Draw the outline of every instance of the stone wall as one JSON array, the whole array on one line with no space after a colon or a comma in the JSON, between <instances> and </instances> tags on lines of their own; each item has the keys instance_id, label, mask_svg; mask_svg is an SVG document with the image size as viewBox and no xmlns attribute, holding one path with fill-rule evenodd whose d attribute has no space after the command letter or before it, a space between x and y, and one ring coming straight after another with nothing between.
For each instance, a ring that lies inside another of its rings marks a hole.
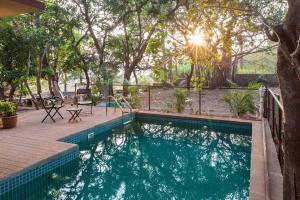
<instances>
[{"instance_id":1,"label":"stone wall","mask_svg":"<svg viewBox=\"0 0 300 200\"><path fill-rule=\"evenodd\" d=\"M246 86L251 82L257 82L261 80L266 80L267 84L267 86L272 87L277 87L279 84L278 78L276 74L263 74L265 75L259 74L236 74L234 78L234 82L240 86Z\"/></svg>"}]
</instances>

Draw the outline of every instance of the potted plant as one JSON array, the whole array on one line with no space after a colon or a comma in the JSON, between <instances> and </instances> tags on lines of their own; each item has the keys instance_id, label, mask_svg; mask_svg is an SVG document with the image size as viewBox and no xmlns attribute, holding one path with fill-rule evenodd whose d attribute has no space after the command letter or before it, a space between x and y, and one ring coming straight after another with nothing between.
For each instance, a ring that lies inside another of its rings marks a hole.
<instances>
[{"instance_id":1,"label":"potted plant","mask_svg":"<svg viewBox=\"0 0 300 200\"><path fill-rule=\"evenodd\" d=\"M17 123L17 119L16 108L15 104L11 102L0 102L0 116L2 119L3 128L6 129L16 127Z\"/></svg>"}]
</instances>

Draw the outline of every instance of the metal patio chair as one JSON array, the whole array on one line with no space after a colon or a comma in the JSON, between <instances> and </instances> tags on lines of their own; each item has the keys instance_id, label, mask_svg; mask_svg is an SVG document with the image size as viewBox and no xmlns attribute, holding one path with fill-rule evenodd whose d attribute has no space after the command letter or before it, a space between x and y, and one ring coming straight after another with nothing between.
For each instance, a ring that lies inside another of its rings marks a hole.
<instances>
[{"instance_id":1,"label":"metal patio chair","mask_svg":"<svg viewBox=\"0 0 300 200\"><path fill-rule=\"evenodd\" d=\"M93 105L91 89L76 89L75 94L75 104L77 107L77 109L80 105L89 106L90 106L90 112L92 115L93 111Z\"/></svg>"},{"instance_id":2,"label":"metal patio chair","mask_svg":"<svg viewBox=\"0 0 300 200\"><path fill-rule=\"evenodd\" d=\"M63 117L59 111L60 109L64 107L64 99L63 99L60 97L52 95L53 96L47 97L43 97L41 93L39 93L39 99L43 108L46 112L46 116L43 118L42 123L48 118L49 118L54 122L56 122L54 118L56 114L57 115L59 115L63 120Z\"/></svg>"}]
</instances>

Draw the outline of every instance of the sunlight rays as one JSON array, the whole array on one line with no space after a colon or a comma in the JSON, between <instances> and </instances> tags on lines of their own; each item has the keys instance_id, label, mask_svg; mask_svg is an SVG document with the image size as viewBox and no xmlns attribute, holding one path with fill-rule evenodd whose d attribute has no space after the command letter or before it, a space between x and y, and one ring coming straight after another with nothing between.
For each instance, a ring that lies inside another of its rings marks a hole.
<instances>
[{"instance_id":1,"label":"sunlight rays","mask_svg":"<svg viewBox=\"0 0 300 200\"><path fill-rule=\"evenodd\" d=\"M189 35L188 38L190 44L192 45L201 46L205 45L205 37L201 31L200 30L196 30L194 33Z\"/></svg>"}]
</instances>

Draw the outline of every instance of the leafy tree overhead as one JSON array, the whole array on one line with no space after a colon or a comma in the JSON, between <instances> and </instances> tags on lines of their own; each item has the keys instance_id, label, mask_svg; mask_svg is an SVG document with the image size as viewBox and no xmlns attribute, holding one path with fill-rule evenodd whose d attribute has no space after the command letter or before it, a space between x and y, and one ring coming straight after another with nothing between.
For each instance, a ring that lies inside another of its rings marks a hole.
<instances>
[{"instance_id":1,"label":"leafy tree overhead","mask_svg":"<svg viewBox=\"0 0 300 200\"><path fill-rule=\"evenodd\" d=\"M0 87L10 86L9 98L12 99L14 95L17 88L24 77L24 74L26 74L26 70L28 55L28 49L30 49L30 44L28 40L21 34L14 31L12 26L2 22L0 32L0 42L1 46L0 51ZM4 96L4 90L1 90L2 92L1 96Z\"/></svg>"}]
</instances>

